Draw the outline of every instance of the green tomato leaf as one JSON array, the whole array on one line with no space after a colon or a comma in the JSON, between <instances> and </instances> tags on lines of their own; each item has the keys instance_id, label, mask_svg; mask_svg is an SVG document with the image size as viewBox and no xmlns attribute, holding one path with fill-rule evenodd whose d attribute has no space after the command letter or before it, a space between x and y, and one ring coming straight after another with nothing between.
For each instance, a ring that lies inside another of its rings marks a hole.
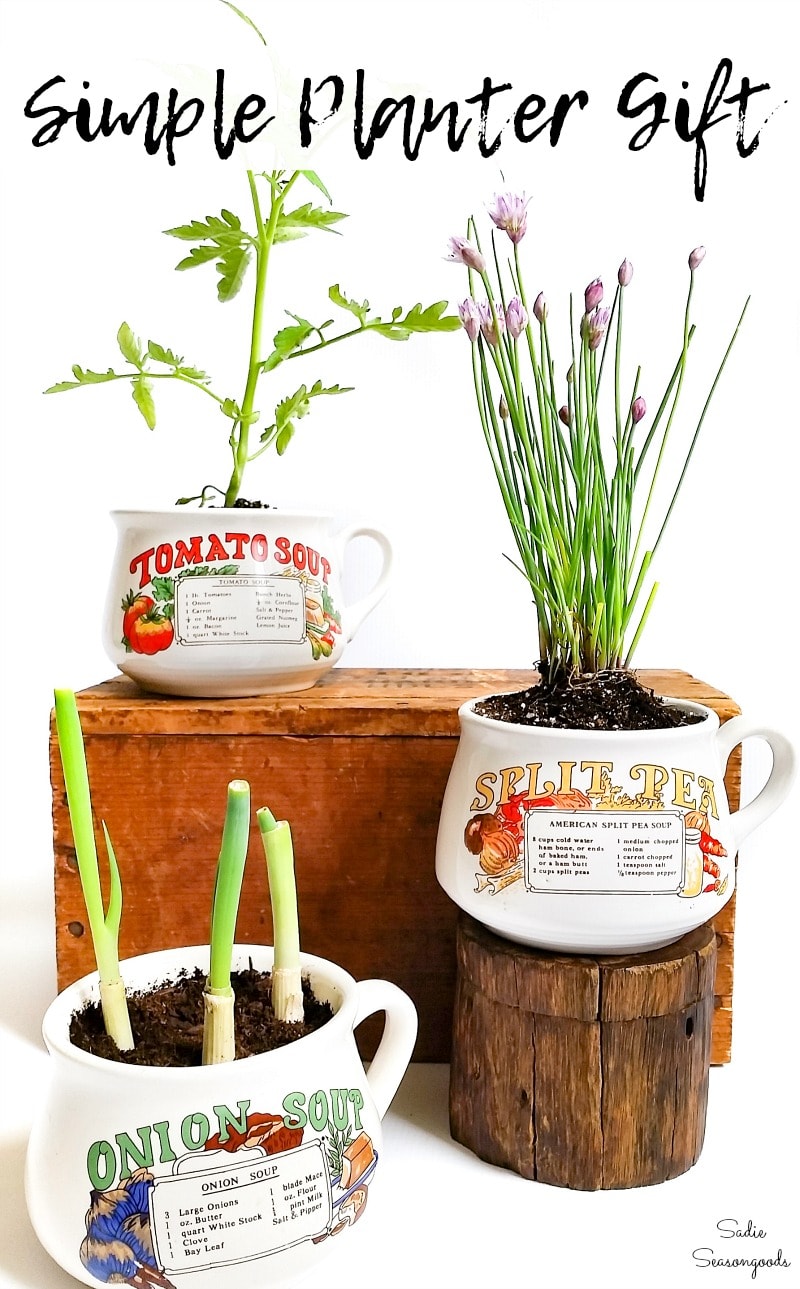
<instances>
[{"instance_id":1,"label":"green tomato leaf","mask_svg":"<svg viewBox=\"0 0 800 1289\"><path fill-rule=\"evenodd\" d=\"M169 349L163 347L156 342L148 341L147 351L149 356L154 360L171 366L177 368L182 361L181 357L178 357Z\"/></svg>"},{"instance_id":2,"label":"green tomato leaf","mask_svg":"<svg viewBox=\"0 0 800 1289\"><path fill-rule=\"evenodd\" d=\"M279 456L282 456L288 447L291 440L295 432L295 428L291 421L283 426L283 427L277 436L276 441L276 449Z\"/></svg>"},{"instance_id":3,"label":"green tomato leaf","mask_svg":"<svg viewBox=\"0 0 800 1289\"><path fill-rule=\"evenodd\" d=\"M118 330L117 339L120 350L125 360L141 371L144 365L144 356L140 342L127 323L123 322Z\"/></svg>"},{"instance_id":4,"label":"green tomato leaf","mask_svg":"<svg viewBox=\"0 0 800 1289\"><path fill-rule=\"evenodd\" d=\"M279 230L301 229L306 230L314 228L337 232L332 226L348 217L343 212L329 211L314 206L309 202L291 211L281 211L277 225Z\"/></svg>"},{"instance_id":5,"label":"green tomato leaf","mask_svg":"<svg viewBox=\"0 0 800 1289\"><path fill-rule=\"evenodd\" d=\"M193 268L217 258L219 254L219 248L216 244L209 246L203 246L193 247L190 252L189 256L181 260L175 267L176 271L184 271L188 269Z\"/></svg>"},{"instance_id":6,"label":"green tomato leaf","mask_svg":"<svg viewBox=\"0 0 800 1289\"><path fill-rule=\"evenodd\" d=\"M90 369L82 369L79 365L74 364L72 370L78 384L86 384L101 383L118 378L118 374L110 368L104 373L95 372Z\"/></svg>"},{"instance_id":7,"label":"green tomato leaf","mask_svg":"<svg viewBox=\"0 0 800 1289\"><path fill-rule=\"evenodd\" d=\"M165 234L182 240L193 241L202 241L207 239L210 235L210 230L207 224L201 221L193 220L190 224L179 226L169 229L163 230Z\"/></svg>"},{"instance_id":8,"label":"green tomato leaf","mask_svg":"<svg viewBox=\"0 0 800 1289\"><path fill-rule=\"evenodd\" d=\"M274 243L282 243L306 237L309 234L307 230L296 227L283 227L279 224L276 228L273 239Z\"/></svg>"},{"instance_id":9,"label":"green tomato leaf","mask_svg":"<svg viewBox=\"0 0 800 1289\"><path fill-rule=\"evenodd\" d=\"M191 379L208 383L210 379L206 373L200 369L182 364L176 368L177 373Z\"/></svg>"},{"instance_id":10,"label":"green tomato leaf","mask_svg":"<svg viewBox=\"0 0 800 1289\"><path fill-rule=\"evenodd\" d=\"M316 381L310 390L303 384L291 395L281 401L275 409L275 420L261 435L261 442L275 440L278 455L283 455L295 431L294 421L301 419L308 414L310 407L310 400L318 396L339 394L352 391L352 387L341 387L337 385L324 388L321 381Z\"/></svg>"},{"instance_id":11,"label":"green tomato leaf","mask_svg":"<svg viewBox=\"0 0 800 1289\"><path fill-rule=\"evenodd\" d=\"M221 405L220 409L223 415L233 420L239 420L241 415L241 411L236 401L230 398L226 398Z\"/></svg>"},{"instance_id":12,"label":"green tomato leaf","mask_svg":"<svg viewBox=\"0 0 800 1289\"><path fill-rule=\"evenodd\" d=\"M421 304L415 304L403 317L398 309L393 309L391 322L375 322L369 324L371 328L390 339L407 339L410 334L425 332L444 332L457 330L462 326L457 315L445 315L444 311L447 307L447 301L439 301L423 309Z\"/></svg>"},{"instance_id":13,"label":"green tomato leaf","mask_svg":"<svg viewBox=\"0 0 800 1289\"><path fill-rule=\"evenodd\" d=\"M337 283L330 287L328 292L329 298L332 302L339 307L345 309L354 315L359 321L362 327L366 325L366 321L369 310L369 303L366 299L360 304L356 301L348 298L343 295Z\"/></svg>"},{"instance_id":14,"label":"green tomato leaf","mask_svg":"<svg viewBox=\"0 0 800 1289\"><path fill-rule=\"evenodd\" d=\"M55 384L42 391L46 394L50 394L56 392L62 392L71 389L78 388L82 382L76 381L63 381Z\"/></svg>"},{"instance_id":15,"label":"green tomato leaf","mask_svg":"<svg viewBox=\"0 0 800 1289\"><path fill-rule=\"evenodd\" d=\"M311 170L303 170L301 173L305 179L320 191L332 205L332 198L326 187L316 172Z\"/></svg>"},{"instance_id":16,"label":"green tomato leaf","mask_svg":"<svg viewBox=\"0 0 800 1289\"><path fill-rule=\"evenodd\" d=\"M217 285L218 298L222 302L226 302L232 299L238 292L242 283L250 257L248 248L241 246L233 246L218 260L216 267L220 277Z\"/></svg>"},{"instance_id":17,"label":"green tomato leaf","mask_svg":"<svg viewBox=\"0 0 800 1289\"><path fill-rule=\"evenodd\" d=\"M142 374L134 378L132 382L132 396L149 429L154 430L156 423L155 407L151 392L150 384Z\"/></svg>"},{"instance_id":18,"label":"green tomato leaf","mask_svg":"<svg viewBox=\"0 0 800 1289\"><path fill-rule=\"evenodd\" d=\"M296 319L296 325L283 328L273 337L273 351L261 365L264 372L274 369L292 353L301 348L305 341L315 330L311 323L294 315L288 314Z\"/></svg>"}]
</instances>

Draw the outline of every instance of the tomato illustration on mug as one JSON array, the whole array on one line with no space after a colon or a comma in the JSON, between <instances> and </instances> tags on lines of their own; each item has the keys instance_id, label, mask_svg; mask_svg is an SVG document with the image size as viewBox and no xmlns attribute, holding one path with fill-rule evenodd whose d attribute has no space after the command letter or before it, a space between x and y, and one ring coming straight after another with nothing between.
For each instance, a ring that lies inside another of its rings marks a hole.
<instances>
[{"instance_id":1,"label":"tomato illustration on mug","mask_svg":"<svg viewBox=\"0 0 800 1289\"><path fill-rule=\"evenodd\" d=\"M155 654L169 648L174 638L174 627L172 621L173 604L171 600L157 603L151 596L138 594L132 589L122 600L123 623L122 628L122 644L126 651L149 655Z\"/></svg>"}]
</instances>

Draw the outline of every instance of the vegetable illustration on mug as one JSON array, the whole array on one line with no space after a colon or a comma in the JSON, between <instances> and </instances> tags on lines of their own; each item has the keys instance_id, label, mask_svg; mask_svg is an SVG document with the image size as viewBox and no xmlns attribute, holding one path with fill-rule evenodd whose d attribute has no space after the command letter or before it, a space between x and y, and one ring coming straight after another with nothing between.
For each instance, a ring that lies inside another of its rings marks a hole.
<instances>
[{"instance_id":1,"label":"vegetable illustration on mug","mask_svg":"<svg viewBox=\"0 0 800 1289\"><path fill-rule=\"evenodd\" d=\"M477 775L472 810L476 810L464 828L464 846L478 859L475 893L495 895L522 879L528 892L613 894L666 893L690 897L712 893L723 896L728 884L717 860L727 858L728 850L712 834L712 819L716 818L716 788L712 780L692 773L650 764L637 764L628 770L629 781L643 783L640 791L627 791L613 781L614 763L587 761L559 761L559 785L548 779L538 791L542 764L509 767ZM584 790L572 784L576 771L588 776ZM527 779L527 790L514 790ZM666 804L663 793L668 786L671 792Z\"/></svg>"}]
</instances>

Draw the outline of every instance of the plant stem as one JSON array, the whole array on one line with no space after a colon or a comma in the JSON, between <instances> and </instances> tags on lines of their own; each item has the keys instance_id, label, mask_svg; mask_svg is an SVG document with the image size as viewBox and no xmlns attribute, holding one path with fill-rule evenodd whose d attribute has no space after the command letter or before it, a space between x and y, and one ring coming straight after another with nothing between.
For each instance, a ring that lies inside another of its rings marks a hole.
<instances>
[{"instance_id":1,"label":"plant stem","mask_svg":"<svg viewBox=\"0 0 800 1289\"><path fill-rule=\"evenodd\" d=\"M140 371L135 371L127 373L104 374L101 384L110 383L117 380L137 380L143 377L147 380L178 380L193 386L213 399L220 405L225 401L223 397L215 393L204 383L177 371L165 372L154 372L149 369L145 368ZM86 387L90 382L76 383L75 388Z\"/></svg>"},{"instance_id":2,"label":"plant stem","mask_svg":"<svg viewBox=\"0 0 800 1289\"><path fill-rule=\"evenodd\" d=\"M258 381L261 373L260 354L268 265L278 221L284 201L300 172L296 171L282 188L273 182L270 214L266 226L263 220L254 173L248 169L247 175L257 227L256 252L256 277L247 381L241 407L242 417L238 424L238 432L233 435L233 470L225 495L224 506L231 507L238 497L248 456L249 431Z\"/></svg>"},{"instance_id":3,"label":"plant stem","mask_svg":"<svg viewBox=\"0 0 800 1289\"><path fill-rule=\"evenodd\" d=\"M249 836L250 804L250 785L242 780L232 780L228 786L226 814L216 876L212 908L210 946L210 966L204 997L203 1065L220 1063L235 1059L234 1022L234 995L230 980L233 944Z\"/></svg>"},{"instance_id":4,"label":"plant stem","mask_svg":"<svg viewBox=\"0 0 800 1289\"><path fill-rule=\"evenodd\" d=\"M287 821L276 821L268 807L262 807L256 812L267 862L274 931L274 958L272 974L272 1006L276 1018L290 1022L303 1022L304 1012L301 976L297 900L291 832Z\"/></svg>"}]
</instances>

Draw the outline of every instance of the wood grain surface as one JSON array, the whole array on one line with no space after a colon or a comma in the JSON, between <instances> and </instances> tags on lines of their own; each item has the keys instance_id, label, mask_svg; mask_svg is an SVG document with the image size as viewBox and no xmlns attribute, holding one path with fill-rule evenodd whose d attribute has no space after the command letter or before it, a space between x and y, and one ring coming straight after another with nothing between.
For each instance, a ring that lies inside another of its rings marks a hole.
<instances>
[{"instance_id":1,"label":"wood grain surface","mask_svg":"<svg viewBox=\"0 0 800 1289\"><path fill-rule=\"evenodd\" d=\"M710 1057L716 939L712 927L701 927L667 948L640 955L568 957L508 944L462 913L457 928L458 969L450 1082L450 1120L453 1137L482 1158L544 1183L584 1190L627 1188L658 1183L685 1172L699 1158L704 1136Z\"/></svg>"}]
</instances>

